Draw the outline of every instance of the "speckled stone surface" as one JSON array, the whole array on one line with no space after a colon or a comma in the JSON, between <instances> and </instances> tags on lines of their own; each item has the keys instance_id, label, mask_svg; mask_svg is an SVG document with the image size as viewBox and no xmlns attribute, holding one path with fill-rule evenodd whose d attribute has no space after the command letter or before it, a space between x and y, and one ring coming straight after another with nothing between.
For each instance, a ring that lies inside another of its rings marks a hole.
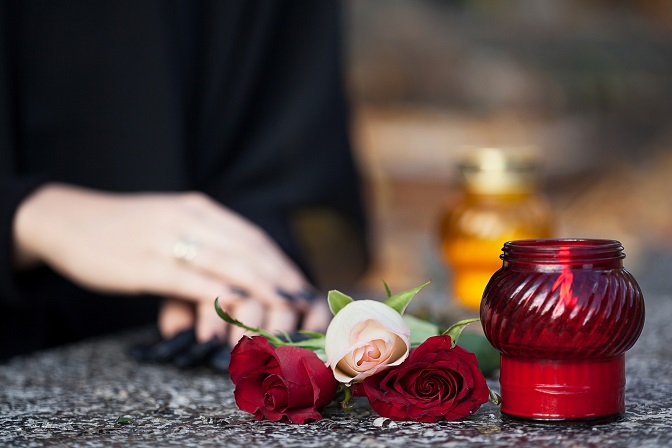
<instances>
[{"instance_id":1,"label":"speckled stone surface","mask_svg":"<svg viewBox=\"0 0 672 448\"><path fill-rule=\"evenodd\" d=\"M0 446L135 446L328 447L417 447L430 445L448 447L494 447L517 446L552 447L649 447L672 446L672 333L668 326L672 313L672 291L669 280L672 260L664 259L640 279L646 297L647 319L640 341L626 356L626 413L620 421L600 425L576 426L535 425L503 419L497 407L489 402L474 415L462 421L431 424L376 422L378 416L359 398L352 413L345 413L334 407L326 410L323 420L305 425L253 421L250 415L236 409L229 377L206 370L183 371L167 366L139 364L126 356L126 348L141 335L136 333L100 339L16 359L0 367ZM494 380L490 386L497 391L498 385ZM127 423L118 422L119 417L126 417Z\"/></svg>"}]
</instances>

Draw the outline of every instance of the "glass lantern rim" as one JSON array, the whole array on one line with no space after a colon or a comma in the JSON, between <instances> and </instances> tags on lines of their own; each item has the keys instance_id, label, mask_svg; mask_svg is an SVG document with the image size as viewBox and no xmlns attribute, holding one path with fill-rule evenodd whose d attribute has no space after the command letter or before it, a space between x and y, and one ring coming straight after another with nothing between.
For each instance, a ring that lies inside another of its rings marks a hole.
<instances>
[{"instance_id":1,"label":"glass lantern rim","mask_svg":"<svg viewBox=\"0 0 672 448\"><path fill-rule=\"evenodd\" d=\"M588 259L595 260L616 260L625 258L623 245L618 240L608 239L586 238L548 238L546 239L532 239L508 241L503 245L501 259L510 261L514 259L523 260L538 259L538 261L564 263Z\"/></svg>"}]
</instances>

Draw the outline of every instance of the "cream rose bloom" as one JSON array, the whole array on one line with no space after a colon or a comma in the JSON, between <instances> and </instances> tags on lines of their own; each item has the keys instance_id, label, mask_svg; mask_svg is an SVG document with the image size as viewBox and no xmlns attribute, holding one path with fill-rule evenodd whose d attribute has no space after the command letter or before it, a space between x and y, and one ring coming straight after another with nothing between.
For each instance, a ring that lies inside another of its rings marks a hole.
<instances>
[{"instance_id":1,"label":"cream rose bloom","mask_svg":"<svg viewBox=\"0 0 672 448\"><path fill-rule=\"evenodd\" d=\"M335 378L340 382L349 384L360 381L388 367L397 365L404 361L409 354L410 344L410 329L399 313L384 303L371 300L357 300L346 305L334 316L326 332L325 350L327 359L326 364L333 370Z\"/></svg>"}]
</instances>

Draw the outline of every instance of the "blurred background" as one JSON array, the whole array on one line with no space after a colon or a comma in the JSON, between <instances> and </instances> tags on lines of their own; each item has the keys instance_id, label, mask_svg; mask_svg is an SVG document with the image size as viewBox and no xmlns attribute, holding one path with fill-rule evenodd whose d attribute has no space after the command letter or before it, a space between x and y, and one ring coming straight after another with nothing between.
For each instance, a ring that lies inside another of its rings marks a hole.
<instances>
[{"instance_id":1,"label":"blurred background","mask_svg":"<svg viewBox=\"0 0 672 448\"><path fill-rule=\"evenodd\" d=\"M359 161L365 175L372 228L373 260L361 286L382 292L382 278L397 292L432 280L432 288L450 293L453 272L442 264L439 222L446 209L453 207L460 193L459 162L479 147L526 147L539 159L537 193L543 195L552 212L553 236L610 238L623 242L627 253L626 267L637 276L646 266L651 253L672 251L672 2L660 0L623 1L513 0L505 2L472 0L350 0L346 5L348 81L353 106L353 136Z\"/></svg>"}]
</instances>

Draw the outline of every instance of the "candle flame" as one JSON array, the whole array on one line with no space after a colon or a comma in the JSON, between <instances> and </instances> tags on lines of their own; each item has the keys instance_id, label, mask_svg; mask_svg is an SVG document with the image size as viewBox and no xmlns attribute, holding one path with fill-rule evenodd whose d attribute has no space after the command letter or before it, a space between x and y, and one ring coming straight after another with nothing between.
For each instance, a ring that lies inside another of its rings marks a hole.
<instances>
[{"instance_id":1,"label":"candle flame","mask_svg":"<svg viewBox=\"0 0 672 448\"><path fill-rule=\"evenodd\" d=\"M554 292L559 289L559 300L553 312L552 318L558 318L568 310L572 310L579 300L573 293L572 288L574 275L570 268L569 264L562 263L561 272L551 289ZM569 248L562 248L559 253L561 262L567 261L569 257Z\"/></svg>"}]
</instances>

